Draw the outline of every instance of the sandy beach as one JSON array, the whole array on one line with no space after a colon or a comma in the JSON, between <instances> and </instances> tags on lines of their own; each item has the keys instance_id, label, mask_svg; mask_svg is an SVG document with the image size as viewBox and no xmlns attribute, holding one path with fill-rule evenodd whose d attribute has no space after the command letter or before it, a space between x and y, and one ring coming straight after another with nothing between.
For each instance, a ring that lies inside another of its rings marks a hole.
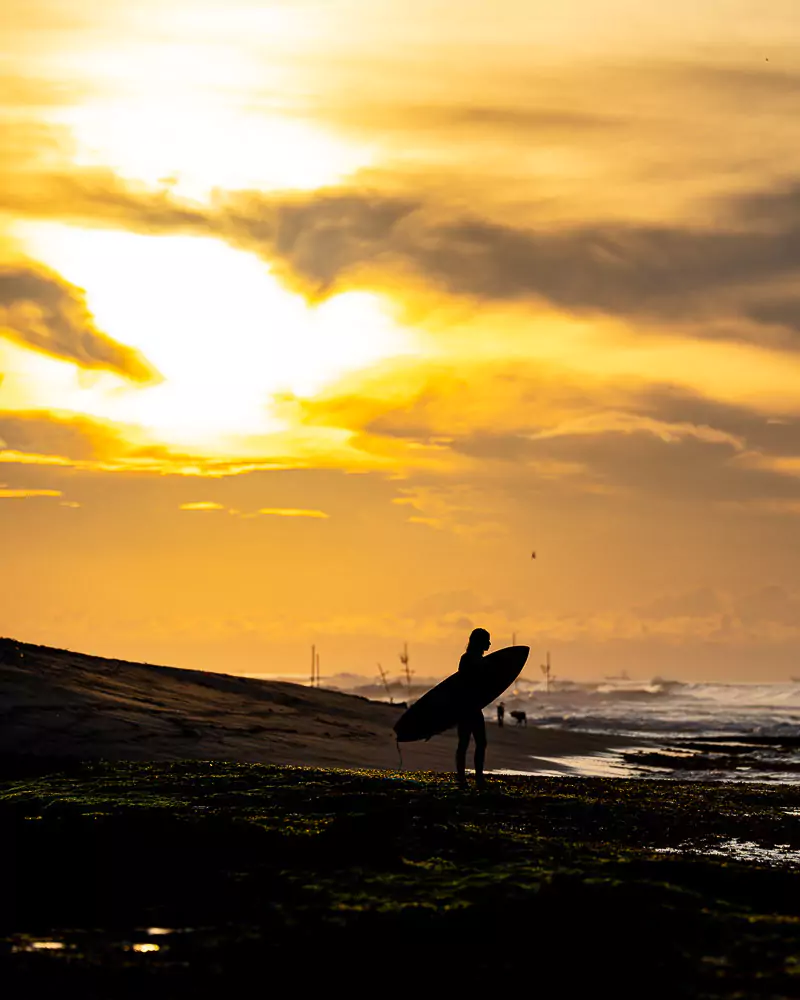
<instances>
[{"instance_id":1,"label":"sandy beach","mask_svg":"<svg viewBox=\"0 0 800 1000\"><path fill-rule=\"evenodd\" d=\"M109 659L0 639L0 753L155 761L198 759L334 767L452 771L456 735L452 731L424 743L402 744L402 764L391 727L404 709L348 694L289 683ZM537 771L537 758L588 754L624 744L605 736L490 724L487 768L517 771Z\"/></svg>"}]
</instances>

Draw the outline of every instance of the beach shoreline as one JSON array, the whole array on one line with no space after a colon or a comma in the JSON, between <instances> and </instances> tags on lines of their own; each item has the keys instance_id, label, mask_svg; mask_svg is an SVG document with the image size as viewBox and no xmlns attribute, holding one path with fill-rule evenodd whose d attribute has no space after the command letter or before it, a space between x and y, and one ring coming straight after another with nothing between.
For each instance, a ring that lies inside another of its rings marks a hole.
<instances>
[{"instance_id":1,"label":"beach shoreline","mask_svg":"<svg viewBox=\"0 0 800 1000\"><path fill-rule=\"evenodd\" d=\"M396 744L392 728L404 707L322 688L215 673L114 660L0 639L0 752L60 757L159 761L193 759L326 767L453 772L457 736L452 730L425 742ZM629 745L632 741L611 735L564 731L512 724L501 727L488 721L487 769L537 772L537 758L587 755Z\"/></svg>"}]
</instances>

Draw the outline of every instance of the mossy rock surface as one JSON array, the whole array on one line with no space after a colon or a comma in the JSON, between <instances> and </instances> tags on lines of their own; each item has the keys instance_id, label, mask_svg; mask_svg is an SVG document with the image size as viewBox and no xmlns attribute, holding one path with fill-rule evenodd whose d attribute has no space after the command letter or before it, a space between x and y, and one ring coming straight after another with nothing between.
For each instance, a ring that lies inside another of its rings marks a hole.
<instances>
[{"instance_id":1,"label":"mossy rock surface","mask_svg":"<svg viewBox=\"0 0 800 1000\"><path fill-rule=\"evenodd\" d=\"M572 996L800 997L800 876L791 864L791 851L800 851L800 790L780 787L593 779L493 778L485 791L458 791L449 775L332 770L207 762L86 764L8 759L0 762L0 832L13 857L13 880L0 905L0 975L31 990L71 988L87 997L210 996L232 987L348 988L382 993L498 987ZM783 852L784 864L770 864L705 853L735 840Z\"/></svg>"}]
</instances>

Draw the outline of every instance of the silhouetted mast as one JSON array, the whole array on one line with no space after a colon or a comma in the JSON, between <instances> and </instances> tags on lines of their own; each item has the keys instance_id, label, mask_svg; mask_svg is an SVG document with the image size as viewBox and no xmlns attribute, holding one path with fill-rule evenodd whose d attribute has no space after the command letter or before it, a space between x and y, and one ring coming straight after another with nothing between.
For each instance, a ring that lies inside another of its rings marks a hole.
<instances>
[{"instance_id":1,"label":"silhouetted mast","mask_svg":"<svg viewBox=\"0 0 800 1000\"><path fill-rule=\"evenodd\" d=\"M393 703L393 699L390 688L389 684L388 677L381 664L379 663L377 664L381 680L388 696L390 703Z\"/></svg>"},{"instance_id":2,"label":"silhouetted mast","mask_svg":"<svg viewBox=\"0 0 800 1000\"><path fill-rule=\"evenodd\" d=\"M411 678L413 673L409 667L409 657L407 643L404 643L403 653L399 654L399 659L403 665L409 697L411 692Z\"/></svg>"},{"instance_id":3,"label":"silhouetted mast","mask_svg":"<svg viewBox=\"0 0 800 1000\"><path fill-rule=\"evenodd\" d=\"M539 666L545 678L545 689L546 693L549 693L549 689L550 683L553 678L551 670L550 655L549 650L546 655L546 663Z\"/></svg>"},{"instance_id":4,"label":"silhouetted mast","mask_svg":"<svg viewBox=\"0 0 800 1000\"><path fill-rule=\"evenodd\" d=\"M319 654L316 650L316 646L312 644L311 651L311 672L310 687L320 687L320 659Z\"/></svg>"}]
</instances>

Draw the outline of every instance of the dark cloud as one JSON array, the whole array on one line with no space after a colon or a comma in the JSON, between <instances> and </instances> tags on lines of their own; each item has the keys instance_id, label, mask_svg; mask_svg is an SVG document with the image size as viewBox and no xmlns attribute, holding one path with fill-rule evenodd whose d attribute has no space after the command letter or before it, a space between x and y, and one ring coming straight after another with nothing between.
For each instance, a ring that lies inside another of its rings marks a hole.
<instances>
[{"instance_id":1,"label":"dark cloud","mask_svg":"<svg viewBox=\"0 0 800 1000\"><path fill-rule=\"evenodd\" d=\"M778 100L783 111L785 102L800 103L800 74L791 70L782 69L774 62L762 62L753 66L737 65L716 65L698 62L693 64L682 61L637 64L614 68L614 79L626 81L630 87L642 87L645 82L650 86L675 94L679 89L700 95L705 103L712 97L741 108L741 100L756 102L760 110L771 106ZM766 106L761 101L769 101Z\"/></svg>"},{"instance_id":2,"label":"dark cloud","mask_svg":"<svg viewBox=\"0 0 800 1000\"><path fill-rule=\"evenodd\" d=\"M0 266L0 332L8 338L46 354L73 362L86 369L103 369L112 371L134 381L149 382L157 377L155 370L137 350L116 342L98 330L87 307L83 292L52 273L32 266Z\"/></svg>"},{"instance_id":3,"label":"dark cloud","mask_svg":"<svg viewBox=\"0 0 800 1000\"><path fill-rule=\"evenodd\" d=\"M729 203L733 219L741 223L760 226L767 231L792 233L800 223L800 181L794 180L772 190L754 192L740 196Z\"/></svg>"},{"instance_id":4,"label":"dark cloud","mask_svg":"<svg viewBox=\"0 0 800 1000\"><path fill-rule=\"evenodd\" d=\"M739 461L741 451L731 442L695 436L664 424L664 435L643 423L637 430L635 415L631 414L631 424L623 429L591 429L538 437L528 429L502 433L485 432L450 435L445 445L453 451L484 463L503 463L509 484L534 483L563 495L606 490L645 497L652 501L698 501L734 503L800 501L800 479ZM419 428L391 428L391 436L427 444L437 439L442 447L445 440Z\"/></svg>"},{"instance_id":5,"label":"dark cloud","mask_svg":"<svg viewBox=\"0 0 800 1000\"><path fill-rule=\"evenodd\" d=\"M420 201L367 193L328 192L306 198L286 200L270 199L254 194L243 193L226 198L221 205L220 223L230 238L271 259L282 261L293 273L322 292L328 290L349 271L366 264L390 269L400 263L404 244L414 245L403 234L413 227L414 218L422 213L424 204Z\"/></svg>"},{"instance_id":6,"label":"dark cloud","mask_svg":"<svg viewBox=\"0 0 800 1000\"><path fill-rule=\"evenodd\" d=\"M508 141L510 131L517 140L522 132L527 140L540 135L549 137L563 133L574 139L577 133L615 128L624 123L622 119L611 115L536 106L533 100L526 106L503 104L428 104L420 105L376 104L348 105L330 111L323 106L315 111L327 114L342 125L369 130L370 134L382 133L412 132L416 135L431 130L439 136L445 131L448 140L464 134L479 136L490 131L498 141Z\"/></svg>"},{"instance_id":7,"label":"dark cloud","mask_svg":"<svg viewBox=\"0 0 800 1000\"><path fill-rule=\"evenodd\" d=\"M585 468L588 482L628 491L657 500L730 501L800 500L800 480L765 468L749 467L737 461L738 453L730 444L699 439L691 436L663 440L655 434L642 430L637 432L606 432L583 435L579 434L529 440L525 449L519 436L499 436L492 442L497 456L515 455L510 461L534 463L545 461L572 463ZM477 457L491 457L488 435L456 440L451 447L468 454L478 453Z\"/></svg>"},{"instance_id":8,"label":"dark cloud","mask_svg":"<svg viewBox=\"0 0 800 1000\"><path fill-rule=\"evenodd\" d=\"M575 130L612 128L620 125L620 120L612 116L546 108L493 105L471 105L440 108L416 109L410 114L416 124L428 122L436 128L451 126L465 126L476 129L487 128L494 130L501 128L510 129L517 133L522 130L538 133L568 131L573 134Z\"/></svg>"},{"instance_id":9,"label":"dark cloud","mask_svg":"<svg viewBox=\"0 0 800 1000\"><path fill-rule=\"evenodd\" d=\"M742 439L748 448L770 455L800 455L800 419L786 416L771 417L747 408L713 400L673 386L657 386L636 394L630 406L637 412L668 422L683 422L697 426L705 426L715 428Z\"/></svg>"},{"instance_id":10,"label":"dark cloud","mask_svg":"<svg viewBox=\"0 0 800 1000\"><path fill-rule=\"evenodd\" d=\"M435 198L351 188L292 195L266 195L256 192L219 193L210 208L178 201L168 192L130 186L105 169L42 173L33 179L18 172L4 188L0 203L16 213L68 219L98 225L121 225L139 232L189 232L216 235L264 257L292 284L311 297L328 295L345 286L417 275L447 294L483 301L543 300L568 311L609 313L649 320L693 321L692 335L748 340L774 347L793 347L794 340L766 327L735 323L744 316L766 324L775 322L767 306L759 306L758 285L800 270L800 185L745 195L718 204L712 213L718 221L695 225L653 225L620 222L526 225L494 220ZM726 329L701 324L710 318L731 320Z\"/></svg>"},{"instance_id":11,"label":"dark cloud","mask_svg":"<svg viewBox=\"0 0 800 1000\"><path fill-rule=\"evenodd\" d=\"M283 264L286 270L322 295L361 271L399 273L412 269L448 293L486 300L544 299L562 308L645 316L706 316L718 310L720 304L708 295L783 275L800 266L800 214L795 221L789 209L799 198L792 189L779 193L743 198L730 204L730 226L715 229L609 223L557 228L523 228L466 215L454 216L423 201L372 194L327 192L286 202L242 193L222 203L220 223L231 239ZM742 225L744 216L751 218L752 227Z\"/></svg>"},{"instance_id":12,"label":"dark cloud","mask_svg":"<svg viewBox=\"0 0 800 1000\"><path fill-rule=\"evenodd\" d=\"M0 454L5 450L33 455L59 456L72 461L90 461L103 458L118 451L120 447L120 440L114 428L103 422L85 417L62 417L47 411L32 410L0 413Z\"/></svg>"},{"instance_id":13,"label":"dark cloud","mask_svg":"<svg viewBox=\"0 0 800 1000\"><path fill-rule=\"evenodd\" d=\"M800 479L770 468L770 460L800 457L800 418L766 415L745 407L719 402L671 385L656 385L645 390L609 385L593 394L535 370L509 376L506 370L484 366L479 377L444 379L423 387L403 407L348 396L310 401L303 409L310 424L329 424L361 432L354 444L381 449L380 439L451 451L483 464L486 476L518 484L539 482L562 494L607 488L611 492L622 490L655 498L716 501L794 505L800 498ZM465 433L463 414L472 414L484 424ZM487 417L495 412L494 430Z\"/></svg>"},{"instance_id":14,"label":"dark cloud","mask_svg":"<svg viewBox=\"0 0 800 1000\"><path fill-rule=\"evenodd\" d=\"M73 162L76 150L74 140L67 128L44 123L32 117L3 118L0 110L0 212L8 212L14 216L52 219L96 226L122 226L137 232L211 232L208 212L173 198L166 188L155 190L145 185L123 180L110 169L102 167L74 167ZM44 87L41 97L47 103L57 98ZM31 83L30 100L35 103L38 91L36 83Z\"/></svg>"},{"instance_id":15,"label":"dark cloud","mask_svg":"<svg viewBox=\"0 0 800 1000\"><path fill-rule=\"evenodd\" d=\"M175 200L167 189L157 190L125 183L110 171L102 168L73 171L34 170L30 172L17 170L4 175L0 167L0 207L17 215L38 218L53 218L74 223L99 227L123 227L129 231L146 234L183 233L214 234L219 228L207 212Z\"/></svg>"},{"instance_id":16,"label":"dark cloud","mask_svg":"<svg viewBox=\"0 0 800 1000\"><path fill-rule=\"evenodd\" d=\"M783 328L782 344L792 349L800 349L800 298L792 296L781 296L757 301L747 307L747 312L750 318L762 324L777 326Z\"/></svg>"}]
</instances>

